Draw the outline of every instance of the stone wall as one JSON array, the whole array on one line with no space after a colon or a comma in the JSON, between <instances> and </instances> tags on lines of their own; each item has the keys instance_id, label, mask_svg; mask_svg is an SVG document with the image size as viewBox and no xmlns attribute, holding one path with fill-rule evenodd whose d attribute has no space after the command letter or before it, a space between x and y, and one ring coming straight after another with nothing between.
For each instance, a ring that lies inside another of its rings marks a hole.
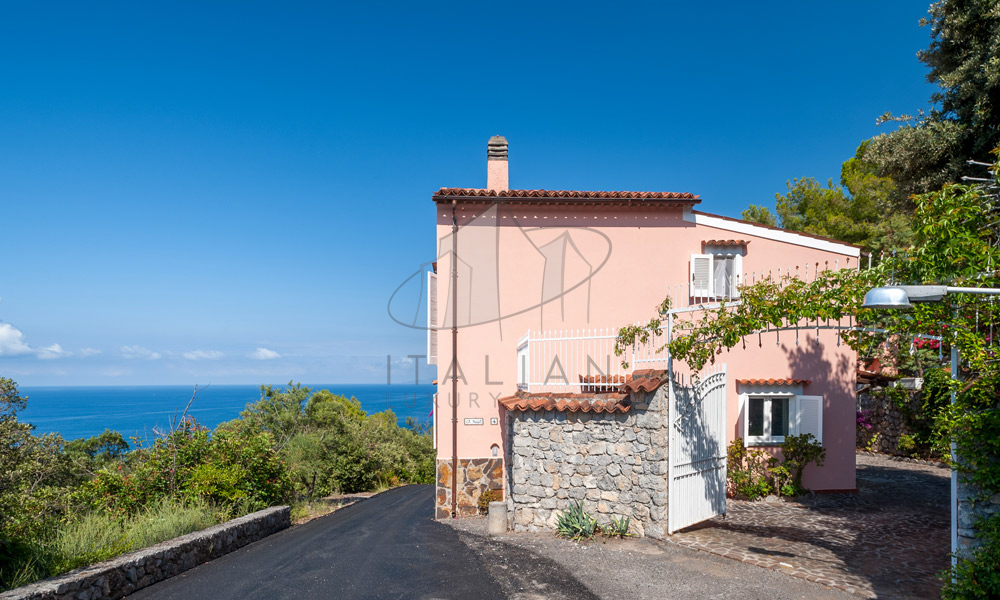
<instances>
[{"instance_id":1,"label":"stone wall","mask_svg":"<svg viewBox=\"0 0 1000 600\"><path fill-rule=\"evenodd\" d=\"M967 555L973 549L978 547L981 543L977 536L978 532L975 525L979 519L1000 512L1000 492L982 500L973 500L981 495L981 489L969 486L962 481L963 477L959 476L957 493L958 501L958 554Z\"/></svg>"},{"instance_id":2,"label":"stone wall","mask_svg":"<svg viewBox=\"0 0 1000 600\"><path fill-rule=\"evenodd\" d=\"M667 529L668 475L667 385L653 392L633 392L631 406L627 413L544 411L509 411L507 419L507 453L510 459L508 508L514 531L534 531L554 528L560 512L578 500L583 502L583 509L605 524L613 516L630 516L632 533L658 538L665 537Z\"/></svg>"},{"instance_id":3,"label":"stone wall","mask_svg":"<svg viewBox=\"0 0 1000 600\"><path fill-rule=\"evenodd\" d=\"M95 600L101 598L119 598L240 548L290 526L290 510L287 505L267 509L197 532L180 537L60 576L2 593L0 600Z\"/></svg>"},{"instance_id":4,"label":"stone wall","mask_svg":"<svg viewBox=\"0 0 1000 600\"><path fill-rule=\"evenodd\" d=\"M872 391L858 393L858 411L868 411L868 420L872 425L872 429L857 428L856 447L869 451L898 456L911 456L908 450L899 446L900 438L905 435L913 435L913 430L908 426L902 411L894 403L879 387ZM920 392L910 392L909 396L914 412L919 410Z\"/></svg>"},{"instance_id":5,"label":"stone wall","mask_svg":"<svg viewBox=\"0 0 1000 600\"><path fill-rule=\"evenodd\" d=\"M459 517L474 516L478 514L478 501L481 494L488 489L503 490L504 468L502 458L462 459L458 461L456 509ZM436 471L436 500L435 517L439 519L451 517L451 489L452 485L451 460L437 460Z\"/></svg>"}]
</instances>

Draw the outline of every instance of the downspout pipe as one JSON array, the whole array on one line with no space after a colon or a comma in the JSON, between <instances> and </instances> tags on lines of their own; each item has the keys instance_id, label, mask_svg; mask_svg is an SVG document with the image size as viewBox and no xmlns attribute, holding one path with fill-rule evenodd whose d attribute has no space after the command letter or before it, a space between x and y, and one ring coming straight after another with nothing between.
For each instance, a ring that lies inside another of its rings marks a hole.
<instances>
[{"instance_id":1,"label":"downspout pipe","mask_svg":"<svg viewBox=\"0 0 1000 600\"><path fill-rule=\"evenodd\" d=\"M451 514L452 518L457 518L457 479L458 459L457 442L458 420L457 412L458 402L458 362L457 355L458 333L457 321L458 301L457 235L458 231L456 212L457 200L452 199L452 238L453 244L451 260L452 315L452 425L452 453Z\"/></svg>"}]
</instances>

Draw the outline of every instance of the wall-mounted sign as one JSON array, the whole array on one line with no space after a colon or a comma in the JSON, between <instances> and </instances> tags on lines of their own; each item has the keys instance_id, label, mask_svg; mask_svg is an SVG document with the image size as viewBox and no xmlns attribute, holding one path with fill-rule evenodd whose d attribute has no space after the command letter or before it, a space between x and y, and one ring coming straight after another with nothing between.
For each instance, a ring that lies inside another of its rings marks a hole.
<instances>
[{"instance_id":1,"label":"wall-mounted sign","mask_svg":"<svg viewBox=\"0 0 1000 600\"><path fill-rule=\"evenodd\" d=\"M484 425L484 419L482 418L464 418L464 425Z\"/></svg>"}]
</instances>

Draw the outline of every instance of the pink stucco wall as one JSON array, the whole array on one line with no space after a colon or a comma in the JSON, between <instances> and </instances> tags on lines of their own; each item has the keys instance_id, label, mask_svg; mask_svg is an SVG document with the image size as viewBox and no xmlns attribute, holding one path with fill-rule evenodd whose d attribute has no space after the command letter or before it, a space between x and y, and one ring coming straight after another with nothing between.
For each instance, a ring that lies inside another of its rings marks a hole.
<instances>
[{"instance_id":1,"label":"pink stucco wall","mask_svg":"<svg viewBox=\"0 0 1000 600\"><path fill-rule=\"evenodd\" d=\"M458 356L463 380L458 383L458 454L460 458L490 457L492 444L501 445L500 409L496 400L516 392L516 349L519 338L529 330L615 327L656 316L655 308L668 292L689 281L690 254L701 253L704 240L749 240L743 260L743 273L809 268L858 268L856 251L845 246L841 252L813 247L824 244L803 236L795 243L698 224L689 208L657 206L588 206L580 204L505 204L503 210L486 203L459 203L456 208L460 264ZM807 472L805 485L817 490L854 489L854 410L855 354L843 343L838 348L834 331L820 331L818 345L814 333L801 333L797 345L794 332L768 333L718 357L728 367L729 439L740 433L737 378L795 378L812 380L803 393L824 396L823 433L827 456L825 467ZM437 221L439 322L438 401L434 414L439 459L451 458L451 383L447 370L452 355L450 326L451 204L435 204ZM545 256L537 249L568 234L575 250L568 251L564 273L565 287L587 280L567 294L543 304L544 288ZM484 425L464 425L465 418L482 418ZM601 267L588 281L588 264Z\"/></svg>"}]
</instances>

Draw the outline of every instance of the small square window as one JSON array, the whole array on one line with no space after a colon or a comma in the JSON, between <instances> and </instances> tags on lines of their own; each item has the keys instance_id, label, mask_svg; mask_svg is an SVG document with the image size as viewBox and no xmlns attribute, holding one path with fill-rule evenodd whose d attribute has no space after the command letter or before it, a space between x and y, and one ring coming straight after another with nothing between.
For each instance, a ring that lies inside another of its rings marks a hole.
<instances>
[{"instance_id":1,"label":"small square window","mask_svg":"<svg viewBox=\"0 0 1000 600\"><path fill-rule=\"evenodd\" d=\"M775 397L752 397L748 398L747 415L747 443L770 444L779 444L783 442L785 436L790 434L793 425L789 397L773 396Z\"/></svg>"}]
</instances>

